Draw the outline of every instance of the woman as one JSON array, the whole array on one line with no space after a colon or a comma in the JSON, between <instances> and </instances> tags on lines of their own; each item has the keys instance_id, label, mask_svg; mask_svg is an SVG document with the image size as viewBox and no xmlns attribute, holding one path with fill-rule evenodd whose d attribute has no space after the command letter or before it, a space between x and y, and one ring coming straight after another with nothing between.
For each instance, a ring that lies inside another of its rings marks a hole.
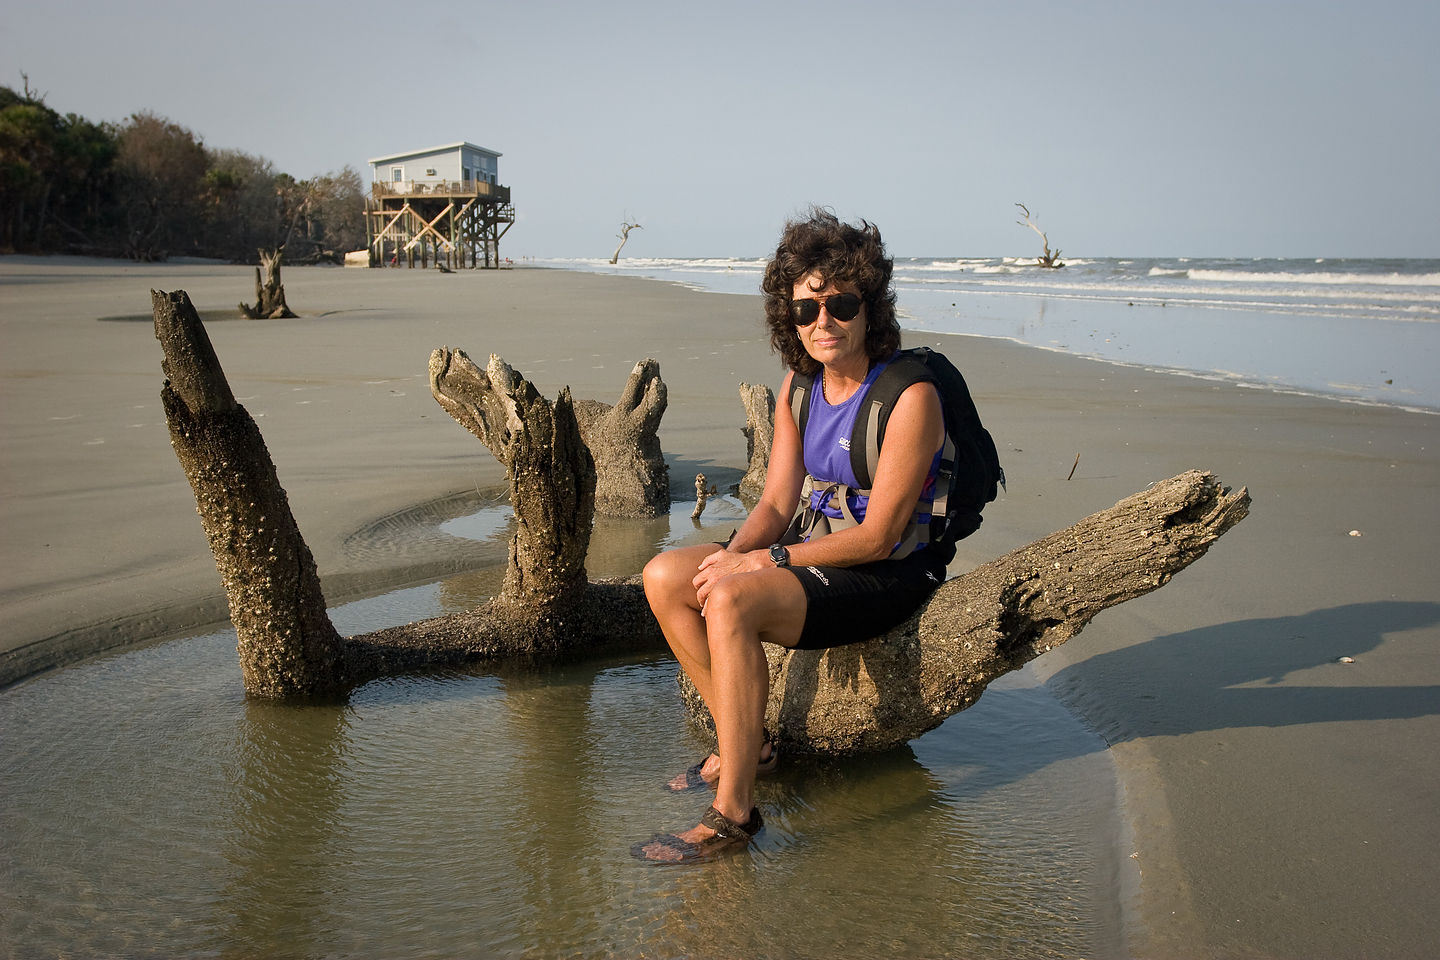
<instances>
[{"instance_id":1,"label":"woman","mask_svg":"<svg viewBox=\"0 0 1440 960\"><path fill-rule=\"evenodd\" d=\"M772 346L790 368L779 395L788 397L797 373L814 381L804 437L791 415L777 415L765 488L761 500L728 544L678 548L655 557L643 571L646 596L674 654L704 699L715 721L719 750L669 783L674 791L713 784L716 799L697 827L679 834L660 834L633 850L642 859L673 862L701 859L748 842L763 824L752 794L757 773L771 770L779 759L763 732L769 673L761 641L793 648L822 649L872 638L907 618L944 578L947 551L921 548L902 557L896 548L916 518L927 514L945 431L940 401L934 386L921 381L906 388L894 405L868 497L856 494L848 453L850 427L867 390L901 345L891 280L892 263L873 224L845 225L829 212L813 209L808 219L789 222L761 283ZM813 490L809 505L837 519L845 506L859 523L806 539L791 530L803 490Z\"/></svg>"}]
</instances>

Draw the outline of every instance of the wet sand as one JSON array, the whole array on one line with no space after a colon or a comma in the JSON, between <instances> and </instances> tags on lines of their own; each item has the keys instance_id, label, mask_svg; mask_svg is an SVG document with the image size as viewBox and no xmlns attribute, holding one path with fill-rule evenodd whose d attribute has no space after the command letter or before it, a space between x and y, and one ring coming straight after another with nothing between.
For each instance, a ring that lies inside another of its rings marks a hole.
<instances>
[{"instance_id":1,"label":"wet sand","mask_svg":"<svg viewBox=\"0 0 1440 960\"><path fill-rule=\"evenodd\" d=\"M911 335L906 342L939 344L964 369L1002 453L1011 484L958 559L977 563L1072 522L1154 481L1197 466L1252 491L1252 515L1164 590L1104 613L1079 637L1037 662L1051 689L1106 739L1121 774L1133 869L1121 877L1131 956L1419 956L1440 939L1436 743L1440 736L1440 603L1433 568L1440 507L1440 417L1261 391L1097 363L996 341ZM304 316L294 321L238 321L234 304L253 295L247 268L0 257L0 593L0 680L134 640L186 631L224 617L224 595L160 412L160 352L149 323L149 289L187 289L202 313L235 393L259 423L332 602L469 568L483 558L437 539L390 552L360 533L383 519L443 498L502 490L500 465L430 399L425 365L431 347L460 346L479 362L495 351L551 395L567 384L577 396L613 401L635 359L657 357L670 394L661 434L677 492L698 469L715 479L738 479L746 454L738 382L778 383L781 373L760 329L758 301L634 279L534 270L459 273L288 268L287 299Z\"/></svg>"}]
</instances>

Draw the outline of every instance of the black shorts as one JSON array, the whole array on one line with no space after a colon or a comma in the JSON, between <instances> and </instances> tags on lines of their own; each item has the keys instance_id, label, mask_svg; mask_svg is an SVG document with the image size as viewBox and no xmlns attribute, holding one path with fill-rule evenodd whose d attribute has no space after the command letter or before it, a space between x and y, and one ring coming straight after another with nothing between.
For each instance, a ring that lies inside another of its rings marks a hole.
<instances>
[{"instance_id":1,"label":"black shorts","mask_svg":"<svg viewBox=\"0 0 1440 960\"><path fill-rule=\"evenodd\" d=\"M908 619L945 579L945 564L939 550L924 549L899 560L888 559L852 567L789 567L800 582L808 600L805 623L796 649L824 649L872 639Z\"/></svg>"}]
</instances>

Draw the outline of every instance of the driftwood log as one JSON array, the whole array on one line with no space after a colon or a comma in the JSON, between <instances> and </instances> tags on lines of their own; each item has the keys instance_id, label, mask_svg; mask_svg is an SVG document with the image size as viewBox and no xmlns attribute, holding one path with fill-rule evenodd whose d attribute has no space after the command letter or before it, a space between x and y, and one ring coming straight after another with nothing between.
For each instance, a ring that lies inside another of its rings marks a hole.
<instances>
[{"instance_id":1,"label":"driftwood log","mask_svg":"<svg viewBox=\"0 0 1440 960\"><path fill-rule=\"evenodd\" d=\"M1213 542L1247 515L1250 501L1247 491L1230 492L1208 473L1192 471L1155 484L1067 528L947 581L910 620L876 640L825 651L792 651L766 645L771 677L765 727L774 740L791 749L837 754L878 751L913 739L974 703L990 682L1074 637L1102 610L1156 589L1205 553ZM682 678L681 684L690 712L702 725L714 727L692 684Z\"/></svg>"},{"instance_id":2,"label":"driftwood log","mask_svg":"<svg viewBox=\"0 0 1440 960\"><path fill-rule=\"evenodd\" d=\"M472 611L349 638L339 637L327 617L316 571L258 429L231 392L199 318L184 293L152 293L156 334L162 344L167 381L162 393L176 453L188 477L230 601L247 694L280 699L333 698L374 677L443 665L520 660L532 662L599 651L655 649L662 641L637 578L587 581L583 561L588 542L594 471L566 392L552 405L497 357L480 376L468 370L463 382L487 385L461 400L481 437L506 465L518 526L501 595ZM1229 492L1207 473L1190 472L1151 487L1088 519L950 581L906 624L875 641L823 653L795 653L767 647L773 684L766 724L783 745L799 751L845 753L884 749L905 742L973 703L989 682L1078 633L1100 610L1154 589L1199 557L1249 510L1246 491ZM460 362L453 353L432 363L432 378L446 379L446 366Z\"/></svg>"},{"instance_id":3,"label":"driftwood log","mask_svg":"<svg viewBox=\"0 0 1440 960\"><path fill-rule=\"evenodd\" d=\"M238 306L244 316L251 319L275 319L292 318L296 316L287 305L281 274L281 265L284 250L283 246L272 250L258 249L260 264L255 270L255 291L256 303L252 306L242 302Z\"/></svg>"}]
</instances>

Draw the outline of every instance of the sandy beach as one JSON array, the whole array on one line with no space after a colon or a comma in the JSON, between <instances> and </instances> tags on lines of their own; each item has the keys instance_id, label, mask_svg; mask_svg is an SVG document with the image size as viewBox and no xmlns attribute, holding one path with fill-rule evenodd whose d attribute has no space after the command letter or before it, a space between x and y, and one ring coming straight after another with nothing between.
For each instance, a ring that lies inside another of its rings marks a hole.
<instances>
[{"instance_id":1,"label":"sandy beach","mask_svg":"<svg viewBox=\"0 0 1440 960\"><path fill-rule=\"evenodd\" d=\"M1280 393L1090 361L995 340L909 335L907 345L936 344L962 367L1001 452L1010 485L956 560L974 565L1076 521L1157 480L1198 467L1252 493L1252 515L1165 589L1102 614L1082 635L1036 662L1049 688L1107 742L1120 774L1130 864L1115 883L1126 913L1126 953L1139 957L1406 957L1427 955L1440 940L1440 818L1432 811L1440 780L1440 598L1433 567L1440 516L1440 416ZM446 415L429 395L425 363L432 347L457 346L479 361L496 352L552 396L567 384L575 396L613 401L636 359L656 357L670 394L661 436L678 494L698 469L720 484L738 479L746 464L739 382L778 384L782 373L762 334L758 297L699 293L653 281L536 269L455 273L287 268L286 289L298 321L239 321L234 304L252 298L249 268L201 264L142 265L63 258L0 257L0 684L137 640L179 634L225 618L225 601L188 485L171 451L159 401L161 353L149 322L149 289L188 291L204 319L236 396L257 419L332 603L474 567L484 558L439 540L379 551L360 533L389 517L452 496L503 492L503 471L487 450Z\"/></svg>"}]
</instances>

